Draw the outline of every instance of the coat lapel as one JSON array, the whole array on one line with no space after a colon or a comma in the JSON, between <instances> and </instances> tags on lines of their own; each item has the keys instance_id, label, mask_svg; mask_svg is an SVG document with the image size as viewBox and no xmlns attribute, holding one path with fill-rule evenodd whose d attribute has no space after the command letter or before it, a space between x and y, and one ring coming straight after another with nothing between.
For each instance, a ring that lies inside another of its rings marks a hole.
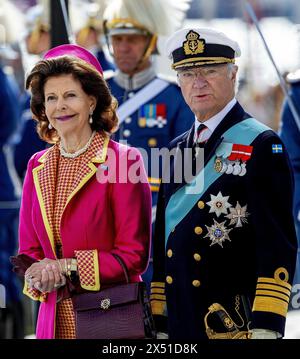
<instances>
[{"instance_id":1,"label":"coat lapel","mask_svg":"<svg viewBox=\"0 0 300 359\"><path fill-rule=\"evenodd\" d=\"M34 183L42 215L43 221L54 255L56 255L53 231L53 212L54 200L57 177L58 162L60 154L58 146L55 145L48 150L39 160L40 166L33 168L33 173ZM78 192L94 175L97 171L97 164L103 163L106 159L107 149L109 141L109 136L97 133L92 144L92 151L89 151L89 158L78 173L77 177L73 184L70 194L68 197L64 210L72 199Z\"/></svg>"},{"instance_id":2,"label":"coat lapel","mask_svg":"<svg viewBox=\"0 0 300 359\"><path fill-rule=\"evenodd\" d=\"M52 217L57 173L58 160L59 154L59 150L57 146L53 146L37 161L41 163L38 167L33 169L33 174L34 182L40 207L44 224L54 254L55 256L55 248L54 243L53 228Z\"/></svg>"}]
</instances>

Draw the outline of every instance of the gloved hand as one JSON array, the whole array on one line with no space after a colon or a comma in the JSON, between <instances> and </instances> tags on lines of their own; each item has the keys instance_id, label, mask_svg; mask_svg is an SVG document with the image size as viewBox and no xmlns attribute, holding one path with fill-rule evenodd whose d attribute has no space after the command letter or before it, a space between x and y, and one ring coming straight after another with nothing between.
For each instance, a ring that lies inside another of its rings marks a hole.
<instances>
[{"instance_id":1,"label":"gloved hand","mask_svg":"<svg viewBox=\"0 0 300 359\"><path fill-rule=\"evenodd\" d=\"M167 333L161 332L157 332L157 336L156 339L168 340L167 339L169 338Z\"/></svg>"},{"instance_id":2,"label":"gloved hand","mask_svg":"<svg viewBox=\"0 0 300 359\"><path fill-rule=\"evenodd\" d=\"M264 329L257 328L250 330L251 335L251 339L277 339L281 337L281 334L277 332L268 329Z\"/></svg>"}]
</instances>

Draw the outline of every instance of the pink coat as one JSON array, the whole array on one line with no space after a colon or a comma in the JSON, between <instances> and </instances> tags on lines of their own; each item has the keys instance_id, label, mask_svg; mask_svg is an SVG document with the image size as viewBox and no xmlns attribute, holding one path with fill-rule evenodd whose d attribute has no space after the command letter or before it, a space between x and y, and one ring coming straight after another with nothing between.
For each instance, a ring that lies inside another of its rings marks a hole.
<instances>
[{"instance_id":1,"label":"pink coat","mask_svg":"<svg viewBox=\"0 0 300 359\"><path fill-rule=\"evenodd\" d=\"M141 156L137 150L119 144L111 140L107 140L104 146L104 154L100 157L93 158L89 164L90 171L82 177L80 182L71 195L62 216L60 232L63 244L64 257L69 258L74 257L74 250L98 250L100 284L120 281L124 278L122 269L111 253L119 254L127 265L132 281L141 281L140 276L146 269L148 261L151 232L151 195L149 186L145 180L146 176ZM53 235L45 209L48 199L43 196L41 189L41 183L44 187L51 180L50 171L53 164L48 160L51 149L34 154L29 163L23 189L22 202L20 213L20 242L19 253L24 253L37 259L49 258L55 259ZM116 157L116 163L138 166L143 182L133 183L99 183L99 177L106 171L114 172L116 167L107 162L106 153L108 149L114 152ZM37 338L55 338L55 322L56 290L48 294L46 301L41 303L37 326ZM135 160L128 159L128 155Z\"/></svg>"}]
</instances>

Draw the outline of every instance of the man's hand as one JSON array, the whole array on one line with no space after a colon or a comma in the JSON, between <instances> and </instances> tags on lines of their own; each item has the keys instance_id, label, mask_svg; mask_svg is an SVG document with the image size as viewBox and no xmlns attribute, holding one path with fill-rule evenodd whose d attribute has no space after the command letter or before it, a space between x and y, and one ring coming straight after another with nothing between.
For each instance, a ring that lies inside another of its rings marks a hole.
<instances>
[{"instance_id":1,"label":"man's hand","mask_svg":"<svg viewBox=\"0 0 300 359\"><path fill-rule=\"evenodd\" d=\"M161 332L157 332L157 336L156 339L168 340L167 339L169 338L167 333Z\"/></svg>"},{"instance_id":2,"label":"man's hand","mask_svg":"<svg viewBox=\"0 0 300 359\"><path fill-rule=\"evenodd\" d=\"M281 337L281 335L277 332L271 330L265 329L261 329L257 328L250 331L251 333L251 339L277 339Z\"/></svg>"}]
</instances>

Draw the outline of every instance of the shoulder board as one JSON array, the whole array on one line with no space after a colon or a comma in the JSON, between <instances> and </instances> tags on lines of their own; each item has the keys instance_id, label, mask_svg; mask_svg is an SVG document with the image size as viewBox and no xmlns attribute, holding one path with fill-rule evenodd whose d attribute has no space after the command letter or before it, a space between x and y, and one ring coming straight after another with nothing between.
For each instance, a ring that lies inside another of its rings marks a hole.
<instances>
[{"instance_id":1,"label":"shoulder board","mask_svg":"<svg viewBox=\"0 0 300 359\"><path fill-rule=\"evenodd\" d=\"M295 83L300 81L300 69L299 69L294 72L288 74L287 77L287 81L290 83Z\"/></svg>"},{"instance_id":2,"label":"shoulder board","mask_svg":"<svg viewBox=\"0 0 300 359\"><path fill-rule=\"evenodd\" d=\"M177 80L176 76L174 76L163 74L159 73L161 74L157 74L157 77L168 82L172 84L179 85L177 84Z\"/></svg>"},{"instance_id":3,"label":"shoulder board","mask_svg":"<svg viewBox=\"0 0 300 359\"><path fill-rule=\"evenodd\" d=\"M116 75L115 71L111 70L107 70L103 72L103 76L106 81L111 79L112 78Z\"/></svg>"}]
</instances>

